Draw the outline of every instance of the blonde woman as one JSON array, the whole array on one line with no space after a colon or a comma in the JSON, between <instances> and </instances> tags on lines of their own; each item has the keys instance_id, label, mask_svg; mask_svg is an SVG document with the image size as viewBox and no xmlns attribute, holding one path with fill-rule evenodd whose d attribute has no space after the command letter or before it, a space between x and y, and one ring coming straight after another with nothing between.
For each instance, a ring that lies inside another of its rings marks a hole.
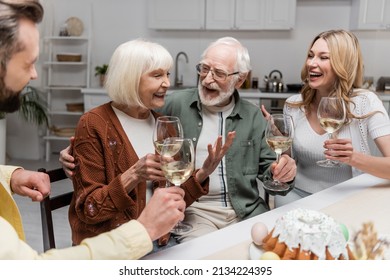
<instances>
[{"instance_id":1,"label":"blonde woman","mask_svg":"<svg viewBox=\"0 0 390 280\"><path fill-rule=\"evenodd\" d=\"M178 188L158 189L151 198L138 217L106 233L82 241L80 245L69 248L59 249L52 249L44 253L38 253L26 243L21 217L16 203L13 198L13 194L30 197L34 201L42 201L50 192L50 184L48 175L44 173L25 170L21 167L0 165L0 259L138 259L152 250L152 241L157 239L170 230L178 221L183 219L185 204L183 199L184 191ZM29 81L37 78L37 72L35 66L39 52L39 37L38 24L42 21L44 10L38 0L1 0L0 5L0 59L1 63L0 72L0 111L12 112L18 109L20 93Z\"/></svg>"},{"instance_id":2,"label":"blonde woman","mask_svg":"<svg viewBox=\"0 0 390 280\"><path fill-rule=\"evenodd\" d=\"M305 63L301 72L301 78L304 84L300 94L290 97L286 102L284 113L292 115L296 127L292 152L297 164L297 175L295 181L295 189L285 197L276 197L276 205L278 206L322 190L351 178L362 173L367 173L384 178L390 178L390 124L389 117L381 101L375 93L361 88L363 79L363 61L358 39L350 32L343 30L330 30L321 33L315 37L310 45ZM328 139L327 133L322 128L317 117L317 110L321 97L334 96L344 100L346 104L347 115L345 123L338 132L337 139ZM333 168L320 167L315 163L319 160L324 159L324 152L326 158L343 163L341 167ZM383 156L377 157L372 155L368 143L373 140Z\"/></svg>"}]
</instances>

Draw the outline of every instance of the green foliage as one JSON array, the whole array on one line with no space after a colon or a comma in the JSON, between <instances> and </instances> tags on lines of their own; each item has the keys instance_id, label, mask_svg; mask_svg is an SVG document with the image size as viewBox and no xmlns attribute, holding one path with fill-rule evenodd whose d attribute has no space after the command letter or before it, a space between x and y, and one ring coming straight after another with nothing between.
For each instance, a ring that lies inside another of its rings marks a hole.
<instances>
[{"instance_id":1,"label":"green foliage","mask_svg":"<svg viewBox=\"0 0 390 280\"><path fill-rule=\"evenodd\" d=\"M95 76L101 75L105 75L108 69L108 64L104 64L101 66L96 66L95 69Z\"/></svg>"},{"instance_id":2,"label":"green foliage","mask_svg":"<svg viewBox=\"0 0 390 280\"><path fill-rule=\"evenodd\" d=\"M48 126L47 103L43 96L43 93L31 86L26 86L26 94L22 98L21 106L19 110L19 113L22 118L27 121L37 125L38 126L43 125Z\"/></svg>"},{"instance_id":3,"label":"green foliage","mask_svg":"<svg viewBox=\"0 0 390 280\"><path fill-rule=\"evenodd\" d=\"M36 88L35 87L27 86L24 91L21 98L21 105L19 109L19 116L26 121L34 124L38 126L44 125L48 127L48 122L47 103L43 96L43 93ZM6 113L0 111L0 119L5 117Z\"/></svg>"}]
</instances>

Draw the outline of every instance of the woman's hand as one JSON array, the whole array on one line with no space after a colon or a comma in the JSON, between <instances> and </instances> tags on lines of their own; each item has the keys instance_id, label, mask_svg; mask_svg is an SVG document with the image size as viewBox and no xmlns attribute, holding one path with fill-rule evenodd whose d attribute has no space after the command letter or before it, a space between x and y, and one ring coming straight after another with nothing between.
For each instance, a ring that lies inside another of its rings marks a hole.
<instances>
[{"instance_id":1,"label":"woman's hand","mask_svg":"<svg viewBox=\"0 0 390 280\"><path fill-rule=\"evenodd\" d=\"M269 119L271 115L266 109L264 105L261 105L261 110L263 115L266 120L270 120Z\"/></svg>"},{"instance_id":2,"label":"woman's hand","mask_svg":"<svg viewBox=\"0 0 390 280\"><path fill-rule=\"evenodd\" d=\"M121 181L127 192L130 192L139 182L144 181L161 181L166 180L163 172L161 169L160 155L148 154L137 161L137 162L121 175Z\"/></svg>"},{"instance_id":3,"label":"woman's hand","mask_svg":"<svg viewBox=\"0 0 390 280\"><path fill-rule=\"evenodd\" d=\"M324 142L324 144L325 152L324 152L327 159L333 160L348 164L352 164L353 162L355 153L352 144L352 140L350 139L329 139Z\"/></svg>"},{"instance_id":4,"label":"woman's hand","mask_svg":"<svg viewBox=\"0 0 390 280\"><path fill-rule=\"evenodd\" d=\"M388 143L390 142L390 135L386 135L375 139L375 143L377 147L383 156L376 156L363 153L354 149L352 145L352 139L329 139L324 142L324 148L326 149L325 154L325 158L347 164L361 171L381 178L390 179L390 147Z\"/></svg>"}]
</instances>

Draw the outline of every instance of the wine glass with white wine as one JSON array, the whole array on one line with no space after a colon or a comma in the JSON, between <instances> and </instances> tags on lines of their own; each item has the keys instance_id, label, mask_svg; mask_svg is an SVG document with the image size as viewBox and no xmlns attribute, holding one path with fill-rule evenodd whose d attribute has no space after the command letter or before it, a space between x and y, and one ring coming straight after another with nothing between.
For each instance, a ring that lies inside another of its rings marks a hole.
<instances>
[{"instance_id":1,"label":"wine glass with white wine","mask_svg":"<svg viewBox=\"0 0 390 280\"><path fill-rule=\"evenodd\" d=\"M154 130L153 133L153 142L156 150L161 156L161 149L165 139L170 138L177 138L182 139L183 137L183 131L181 123L179 118L174 116L161 116L156 119Z\"/></svg>"},{"instance_id":2,"label":"wine glass with white wine","mask_svg":"<svg viewBox=\"0 0 390 280\"><path fill-rule=\"evenodd\" d=\"M161 157L162 169L167 180L172 183L175 187L179 187L191 176L194 169L194 165L195 163L194 158L195 156L193 143L191 139L167 138L164 142L162 146L161 153ZM182 232L186 232L192 229L191 225L180 222L170 231L177 234Z\"/></svg>"},{"instance_id":3,"label":"wine glass with white wine","mask_svg":"<svg viewBox=\"0 0 390 280\"><path fill-rule=\"evenodd\" d=\"M181 123L179 118L174 116L161 116L156 119L153 135L153 142L156 152L161 155L161 151L164 141L169 138L178 139L183 139L183 131ZM178 152L174 150L175 145L172 145L171 153L175 153ZM170 187L170 184L167 180L166 187Z\"/></svg>"},{"instance_id":4,"label":"wine glass with white wine","mask_svg":"<svg viewBox=\"0 0 390 280\"><path fill-rule=\"evenodd\" d=\"M276 154L276 162L278 163L282 153L286 151L291 147L293 139L293 134L294 130L292 117L288 115L284 114L272 114L268 120L266 129L265 133L265 137L268 145ZM267 180L263 182L265 191L272 195L285 195L289 191L290 187L287 183L284 183L277 180Z\"/></svg>"},{"instance_id":5,"label":"wine glass with white wine","mask_svg":"<svg viewBox=\"0 0 390 280\"><path fill-rule=\"evenodd\" d=\"M317 112L317 116L319 120L321 126L328 134L329 139L336 137L334 133L340 129L343 125L345 121L346 116L346 112L345 103L342 98L332 97L322 97L319 104ZM339 162L326 159L323 160L317 161L317 165L324 167L336 167L341 166Z\"/></svg>"}]
</instances>

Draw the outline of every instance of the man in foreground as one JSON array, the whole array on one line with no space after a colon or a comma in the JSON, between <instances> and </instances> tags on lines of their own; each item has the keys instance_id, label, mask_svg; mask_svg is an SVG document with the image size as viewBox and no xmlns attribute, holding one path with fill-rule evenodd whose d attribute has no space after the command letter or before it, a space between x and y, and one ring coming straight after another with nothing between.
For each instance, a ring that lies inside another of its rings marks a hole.
<instances>
[{"instance_id":1,"label":"man in foreground","mask_svg":"<svg viewBox=\"0 0 390 280\"><path fill-rule=\"evenodd\" d=\"M62 249L52 249L40 255L25 243L22 223L19 211L15 202L12 197L13 192L23 196L28 196L34 201L42 201L50 192L50 182L47 174L39 172L28 171L18 167L0 165L0 259L138 259L152 250L152 242L166 233L179 221L183 219L183 213L185 206L183 190L176 188L158 189L154 194L137 220L133 220L109 232L85 240L78 246ZM18 109L20 93L31 79L37 79L37 74L35 67L39 51L39 33L36 25L41 22L44 11L38 0L0 0L0 9L0 111L12 112Z\"/></svg>"}]
</instances>

